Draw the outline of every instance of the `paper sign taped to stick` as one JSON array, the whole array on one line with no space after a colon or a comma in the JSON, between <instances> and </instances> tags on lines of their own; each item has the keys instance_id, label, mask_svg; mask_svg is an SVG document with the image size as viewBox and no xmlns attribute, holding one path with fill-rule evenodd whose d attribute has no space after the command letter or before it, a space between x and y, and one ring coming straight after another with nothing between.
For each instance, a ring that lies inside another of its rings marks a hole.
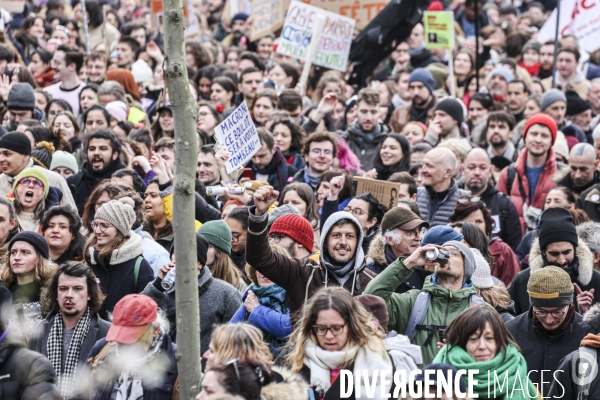
<instances>
[{"instance_id":1,"label":"paper sign taped to stick","mask_svg":"<svg viewBox=\"0 0 600 400\"><path fill-rule=\"evenodd\" d=\"M242 167L261 148L261 143L247 106L246 101L244 101L232 112L233 113L214 129L216 139L219 146L225 146L230 156L226 163L226 172L230 173L237 168Z\"/></svg>"},{"instance_id":2,"label":"paper sign taped to stick","mask_svg":"<svg viewBox=\"0 0 600 400\"><path fill-rule=\"evenodd\" d=\"M303 2L332 12L344 16L354 19L358 29L363 29L389 2L389 0L307 0L303 0Z\"/></svg>"},{"instance_id":3,"label":"paper sign taped to stick","mask_svg":"<svg viewBox=\"0 0 600 400\"><path fill-rule=\"evenodd\" d=\"M378 180L359 177L354 177L352 185L352 197L367 192L371 193L380 203L389 209L396 207L398 205L400 186L401 184L397 182L390 182Z\"/></svg>"},{"instance_id":4,"label":"paper sign taped to stick","mask_svg":"<svg viewBox=\"0 0 600 400\"><path fill-rule=\"evenodd\" d=\"M323 14L325 18L325 25L315 57L312 61L313 64L345 72L352 39L355 20L336 14L296 1L292 1L288 10L277 51L279 53L308 62L305 57L312 38L313 29L318 14Z\"/></svg>"},{"instance_id":5,"label":"paper sign taped to stick","mask_svg":"<svg viewBox=\"0 0 600 400\"><path fill-rule=\"evenodd\" d=\"M252 12L251 16L253 20L249 38L251 42L253 42L278 30L283 26L285 19L285 0L252 0Z\"/></svg>"},{"instance_id":6,"label":"paper sign taped to stick","mask_svg":"<svg viewBox=\"0 0 600 400\"><path fill-rule=\"evenodd\" d=\"M19 13L23 12L25 4L25 0L1 0L0 3L0 8L2 8L11 13Z\"/></svg>"},{"instance_id":7,"label":"paper sign taped to stick","mask_svg":"<svg viewBox=\"0 0 600 400\"><path fill-rule=\"evenodd\" d=\"M453 45L454 14L452 12L440 11L425 11L423 20L425 32L426 46L429 49L452 49Z\"/></svg>"}]
</instances>

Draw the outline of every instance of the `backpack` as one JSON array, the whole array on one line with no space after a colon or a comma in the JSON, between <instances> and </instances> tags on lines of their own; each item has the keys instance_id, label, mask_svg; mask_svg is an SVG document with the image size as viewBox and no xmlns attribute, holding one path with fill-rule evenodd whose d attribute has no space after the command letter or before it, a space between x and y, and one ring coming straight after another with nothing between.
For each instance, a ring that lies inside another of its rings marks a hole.
<instances>
[{"instance_id":1,"label":"backpack","mask_svg":"<svg viewBox=\"0 0 600 400\"><path fill-rule=\"evenodd\" d=\"M404 334L412 341L416 335L418 330L426 330L430 332L423 346L430 346L434 333L440 332L442 337L445 333L447 326L443 325L422 325L428 310L429 305L431 301L431 293L422 291L417 296ZM474 294L469 296L469 307L486 304L483 298Z\"/></svg>"},{"instance_id":2,"label":"backpack","mask_svg":"<svg viewBox=\"0 0 600 400\"><path fill-rule=\"evenodd\" d=\"M598 372L597 352L595 348L591 348L582 346L579 349L578 357L572 361L574 361L572 368L575 368L575 361L579 359L579 370L583 369L582 375L574 380L576 385L577 391L576 400L587 400L589 397L589 389L591 383Z\"/></svg>"},{"instance_id":3,"label":"backpack","mask_svg":"<svg viewBox=\"0 0 600 400\"><path fill-rule=\"evenodd\" d=\"M515 163L513 162L508 166L507 177L506 187L507 191L507 195L510 196L512 187L513 184L516 176ZM567 165L559 162L557 162L557 170L560 170L567 167ZM521 196L525 199L524 193L523 189L521 192ZM522 185L521 181L519 181L520 187L520 189L522 189Z\"/></svg>"}]
</instances>

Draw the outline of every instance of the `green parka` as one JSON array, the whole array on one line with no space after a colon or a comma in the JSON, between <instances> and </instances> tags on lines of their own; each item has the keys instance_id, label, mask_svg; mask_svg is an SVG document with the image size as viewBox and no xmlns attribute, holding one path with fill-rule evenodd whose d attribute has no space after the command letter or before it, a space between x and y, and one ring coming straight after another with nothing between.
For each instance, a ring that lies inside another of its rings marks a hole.
<instances>
[{"instance_id":1,"label":"green parka","mask_svg":"<svg viewBox=\"0 0 600 400\"><path fill-rule=\"evenodd\" d=\"M423 325L449 325L458 314L469 307L470 301L470 296L476 294L476 288L471 284L467 282L468 287L464 287L457 291L451 291L435 283L435 275L427 276L422 290L413 290L400 294L394 292L396 288L412 274L413 270L407 268L403 263L404 257L401 257L391 264L368 284L363 294L375 295L385 300L389 315L388 329L404 334L418 294L422 291L429 292L432 296ZM423 358L423 365L431 364L437 353L437 343L439 339L439 334L435 334L429 346L425 347L424 344L429 334L427 330L419 330L411 343L421 346Z\"/></svg>"}]
</instances>

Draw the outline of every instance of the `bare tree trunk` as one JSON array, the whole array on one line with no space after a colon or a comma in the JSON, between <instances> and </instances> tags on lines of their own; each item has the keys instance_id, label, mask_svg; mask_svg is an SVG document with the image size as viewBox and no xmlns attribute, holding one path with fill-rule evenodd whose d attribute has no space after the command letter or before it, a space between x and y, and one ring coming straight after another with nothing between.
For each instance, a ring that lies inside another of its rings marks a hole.
<instances>
[{"instance_id":1,"label":"bare tree trunk","mask_svg":"<svg viewBox=\"0 0 600 400\"><path fill-rule=\"evenodd\" d=\"M196 134L197 104L190 91L188 81L184 47L184 20L182 0L163 0L165 26L166 78L167 89L172 106L175 128L175 169L174 184L173 225L176 260L176 281L177 345L176 358L178 363L180 400L192 400L199 391L200 369L200 338L196 241L194 221L195 201L194 197L196 164L198 147Z\"/></svg>"}]
</instances>

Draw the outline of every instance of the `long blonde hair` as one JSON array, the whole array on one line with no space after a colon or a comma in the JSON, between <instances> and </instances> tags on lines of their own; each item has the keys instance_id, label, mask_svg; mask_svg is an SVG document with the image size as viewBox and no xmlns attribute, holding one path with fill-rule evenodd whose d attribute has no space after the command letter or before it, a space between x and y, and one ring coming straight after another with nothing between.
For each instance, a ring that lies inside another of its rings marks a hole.
<instances>
[{"instance_id":1,"label":"long blonde hair","mask_svg":"<svg viewBox=\"0 0 600 400\"><path fill-rule=\"evenodd\" d=\"M254 365L264 365L270 367L273 363L273 357L267 345L265 344L261 330L247 323L239 323L235 324L230 323L214 327L211 337L210 347L215 357L215 365L230 359L234 358L241 362L247 362Z\"/></svg>"},{"instance_id":2,"label":"long blonde hair","mask_svg":"<svg viewBox=\"0 0 600 400\"><path fill-rule=\"evenodd\" d=\"M37 256L34 274L34 279L43 286L52 276L58 268L56 264L40 255L40 253L35 250ZM18 281L16 275L13 271L10 262L10 253L9 251L5 258L4 268L0 268L0 283L8 288Z\"/></svg>"},{"instance_id":3,"label":"long blonde hair","mask_svg":"<svg viewBox=\"0 0 600 400\"><path fill-rule=\"evenodd\" d=\"M326 310L336 310L346 323L346 329L348 329L348 341L345 347L346 354L351 347L358 346L359 347L368 346L370 350L386 355L386 350L383 341L384 333L376 327L369 312L358 302L351 295L346 289L339 287L321 288L307 303L305 312L292 334L288 343L289 352L285 360L288 367L294 372L299 372L304 364L306 342L311 339L316 345L318 341L313 328L317 321L319 312ZM345 366L354 363L354 358L346 358Z\"/></svg>"},{"instance_id":4,"label":"long blonde hair","mask_svg":"<svg viewBox=\"0 0 600 400\"><path fill-rule=\"evenodd\" d=\"M251 283L256 284L258 285L257 270L250 265L251 264L246 263L245 270L247 275L250 280ZM289 252L282 246L278 244L274 243L270 244L271 249L276 252L289 258L291 258L291 256Z\"/></svg>"},{"instance_id":5,"label":"long blonde hair","mask_svg":"<svg viewBox=\"0 0 600 400\"><path fill-rule=\"evenodd\" d=\"M227 253L217 247L213 246L215 253L214 260L212 264L209 268L213 277L227 282L236 288L240 285L240 280L244 280L242 274L235 265Z\"/></svg>"},{"instance_id":6,"label":"long blonde hair","mask_svg":"<svg viewBox=\"0 0 600 400\"><path fill-rule=\"evenodd\" d=\"M504 309L508 309L511 302L511 298L506 288L503 284L497 284L489 288L482 289L480 288L476 288L477 295L481 297L490 305L495 308Z\"/></svg>"}]
</instances>

